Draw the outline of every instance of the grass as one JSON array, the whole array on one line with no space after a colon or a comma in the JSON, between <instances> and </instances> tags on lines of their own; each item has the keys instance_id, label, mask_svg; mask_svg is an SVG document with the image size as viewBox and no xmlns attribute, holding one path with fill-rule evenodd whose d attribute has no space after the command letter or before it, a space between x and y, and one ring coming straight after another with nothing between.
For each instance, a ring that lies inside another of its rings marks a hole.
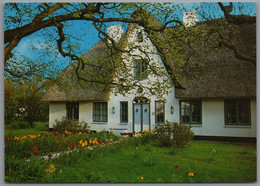
<instances>
[{"instance_id":1,"label":"grass","mask_svg":"<svg viewBox=\"0 0 260 186\"><path fill-rule=\"evenodd\" d=\"M186 147L174 151L170 148L163 147L159 147L156 141L143 145L132 146L121 148L118 145L114 151L94 152L82 152L69 154L54 160L38 163L36 171L34 175L42 175L38 178L31 176L25 181L40 182L51 182L66 183L70 182L82 183L91 182L108 183L112 182L119 183L155 182L168 183L185 183L190 182L203 183L247 183L256 181L256 149L255 144L236 144L219 142L197 141L192 141ZM55 167L55 171L51 173L44 171L51 165ZM31 166L35 168L34 161L27 163L23 163L25 167ZM193 177L188 176L189 172L195 173ZM174 169L175 166L179 166L179 170ZM217 151L212 154L213 150ZM20 176L25 174L19 173ZM18 179L18 174L15 178Z\"/></svg>"},{"instance_id":2,"label":"grass","mask_svg":"<svg viewBox=\"0 0 260 186\"><path fill-rule=\"evenodd\" d=\"M32 135L38 134L42 132L47 132L48 130L48 122L34 122L34 127L32 128L16 129L10 129L9 126L5 126L5 136L16 136L20 137L22 136L31 134Z\"/></svg>"},{"instance_id":3,"label":"grass","mask_svg":"<svg viewBox=\"0 0 260 186\"><path fill-rule=\"evenodd\" d=\"M126 149L119 152L107 155L102 155L93 159L87 160L83 157L75 163L65 168L62 163L56 165L63 171L62 175L68 175L72 172L74 172L78 175L78 179L72 180L68 178L65 182L75 181L80 183L86 172L91 172L91 174L97 175L102 177L101 182L121 182L125 183L132 182L191 182L221 182L230 183L252 182L256 181L256 152L254 147L245 145L245 149L232 144L227 144L216 142L194 141L187 147L174 152L171 149L159 147L155 144L147 146L147 145ZM210 154L213 149L216 149L216 153L214 159L210 158ZM187 174L190 172L194 173L194 177L190 178ZM174 170L174 166L179 166L180 170Z\"/></svg>"}]
</instances>

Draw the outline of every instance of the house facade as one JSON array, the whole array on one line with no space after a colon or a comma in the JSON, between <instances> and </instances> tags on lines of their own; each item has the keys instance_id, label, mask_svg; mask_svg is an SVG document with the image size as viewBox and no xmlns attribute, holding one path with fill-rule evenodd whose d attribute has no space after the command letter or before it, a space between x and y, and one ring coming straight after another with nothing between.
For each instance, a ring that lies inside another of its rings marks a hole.
<instances>
[{"instance_id":1,"label":"house facade","mask_svg":"<svg viewBox=\"0 0 260 186\"><path fill-rule=\"evenodd\" d=\"M73 120L86 121L90 126L90 130L104 130L119 134L124 132L131 133L146 130L154 129L156 125L163 123L167 120L193 126L192 129L197 136L236 137L245 137L256 138L256 93L255 66L251 66L241 60L236 59L233 53L226 49L210 54L199 54L210 63L205 67L203 72L193 85L182 83L183 88L169 88L168 93L159 98L157 96L149 94L141 87L137 87L125 95L116 93L112 90L103 93L99 91L86 91L82 90L72 93L74 98L70 98L62 91L57 88L50 88L43 97L43 101L49 101L49 129L53 128L56 120L62 120L63 117ZM126 49L134 46L130 53L122 53L122 58L126 63L131 62L132 66L128 65L134 78L142 77L140 81L142 85L153 86L153 82L165 83L167 77L160 76L158 77L152 74L145 74L145 70L149 68L145 60L147 60L168 72L168 66L162 56L158 54L158 48L154 45L156 42L146 34L143 28L136 25L130 24L123 42L128 44L125 45ZM108 35L118 42L123 38L123 31L119 24L108 28ZM86 54L86 58L90 59L94 53L99 52L104 44L102 41L97 44ZM183 20L186 25L193 26L194 24L188 17ZM218 52L226 55L214 57ZM163 52L163 47L159 49ZM237 72L232 72L235 68ZM72 86L71 91L75 91ZM229 61L228 65L225 61ZM195 19L197 22L197 15Z\"/></svg>"}]
</instances>

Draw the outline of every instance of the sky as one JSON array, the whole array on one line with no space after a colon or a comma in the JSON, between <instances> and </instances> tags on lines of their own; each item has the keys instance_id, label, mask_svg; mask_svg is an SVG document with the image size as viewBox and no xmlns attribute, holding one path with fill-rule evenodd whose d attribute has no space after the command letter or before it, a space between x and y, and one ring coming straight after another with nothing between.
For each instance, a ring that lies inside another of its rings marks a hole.
<instances>
[{"instance_id":1,"label":"sky","mask_svg":"<svg viewBox=\"0 0 260 186\"><path fill-rule=\"evenodd\" d=\"M43 63L49 61L54 61L53 65L57 67L57 70L62 70L70 63L70 59L68 57L64 58L57 50L57 41L56 41L59 37L56 31L56 28L46 28L28 36L22 39L18 45L13 51L15 57L20 59L24 57L28 58L36 62ZM76 53L80 56L82 55L94 46L100 39L97 31L93 26L91 22L81 21L70 21L65 23L66 26L64 28L65 33L71 36L70 45L76 46L73 48L78 48ZM195 10L199 17L199 21L204 21L200 13L205 14L213 19L223 17L223 13L220 9L216 3L201 3L195 2L191 3L189 2L187 3L177 3L178 5L182 5L183 9L179 8L174 11L177 17L182 21L182 12L186 10ZM246 8L242 10L244 14L256 15L256 10L255 3L245 3L240 6L246 6ZM5 17L12 16L13 12L9 11L5 11ZM35 7L39 4L33 3L28 4L33 7ZM107 15L113 17L113 12L112 12ZM236 7L236 12L240 12L237 6ZM110 23L110 25L114 25L119 23ZM5 25L5 28L10 26L12 25ZM126 26L122 28L126 31L126 27ZM23 24L27 24L26 20ZM65 48L67 43L64 43Z\"/></svg>"}]
</instances>

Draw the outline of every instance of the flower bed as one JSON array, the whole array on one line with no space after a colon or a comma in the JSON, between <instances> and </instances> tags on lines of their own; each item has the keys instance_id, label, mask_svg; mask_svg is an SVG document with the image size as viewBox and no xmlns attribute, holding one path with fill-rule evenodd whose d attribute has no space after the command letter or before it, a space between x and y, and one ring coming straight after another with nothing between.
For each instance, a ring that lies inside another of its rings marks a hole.
<instances>
[{"instance_id":1,"label":"flower bed","mask_svg":"<svg viewBox=\"0 0 260 186\"><path fill-rule=\"evenodd\" d=\"M18 158L27 159L35 155L47 156L52 159L52 153L63 152L73 150L82 150L87 147L91 147L99 145L103 148L107 143L112 142L117 140L117 137L115 135L104 132L99 131L96 133L89 131L84 133L78 132L80 133L72 133L68 131L65 131L65 134L60 134L54 131L55 132L43 133L36 135L29 135L18 138L17 136L11 137L12 136L7 137L7 136L4 137L5 141L5 156L13 156L13 158Z\"/></svg>"}]
</instances>

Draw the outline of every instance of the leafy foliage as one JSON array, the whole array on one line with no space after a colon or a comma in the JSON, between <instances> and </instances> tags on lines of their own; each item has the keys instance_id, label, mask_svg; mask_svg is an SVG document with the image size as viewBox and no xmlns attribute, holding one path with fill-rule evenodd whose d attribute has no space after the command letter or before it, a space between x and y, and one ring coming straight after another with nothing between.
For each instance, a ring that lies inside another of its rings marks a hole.
<instances>
[{"instance_id":1,"label":"leafy foliage","mask_svg":"<svg viewBox=\"0 0 260 186\"><path fill-rule=\"evenodd\" d=\"M158 138L158 139L163 146L171 146L176 147L178 148L183 147L194 137L194 133L191 130L191 126L187 126L176 122L172 122L166 121L165 124L160 124L156 126L156 130Z\"/></svg>"},{"instance_id":2,"label":"leafy foliage","mask_svg":"<svg viewBox=\"0 0 260 186\"><path fill-rule=\"evenodd\" d=\"M25 121L29 123L30 127L33 127L33 121L44 121L48 120L48 103L41 102L41 99L44 92L44 87L45 83L38 79L27 81L22 79L18 82L14 82L11 80L6 78L4 82L5 88L5 124L9 124L16 120L21 121Z\"/></svg>"}]
</instances>

